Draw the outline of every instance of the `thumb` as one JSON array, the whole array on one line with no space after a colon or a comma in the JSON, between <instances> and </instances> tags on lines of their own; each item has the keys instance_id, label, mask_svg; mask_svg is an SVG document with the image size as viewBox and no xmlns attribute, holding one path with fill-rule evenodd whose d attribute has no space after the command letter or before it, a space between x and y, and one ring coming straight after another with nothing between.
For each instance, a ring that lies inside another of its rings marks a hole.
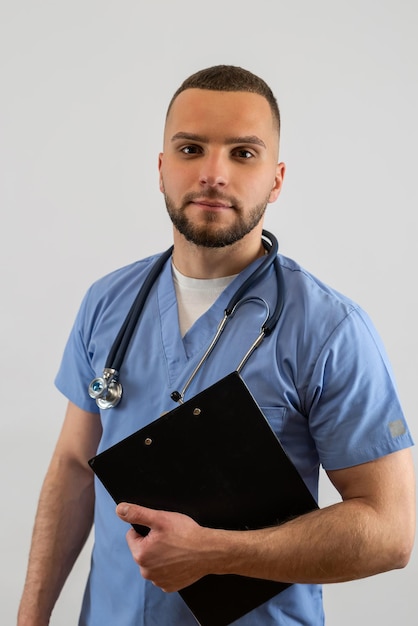
<instances>
[{"instance_id":1,"label":"thumb","mask_svg":"<svg viewBox=\"0 0 418 626\"><path fill-rule=\"evenodd\" d=\"M142 506L129 503L120 503L116 508L116 512L120 519L129 523L142 525L151 528L156 520L156 511Z\"/></svg>"}]
</instances>

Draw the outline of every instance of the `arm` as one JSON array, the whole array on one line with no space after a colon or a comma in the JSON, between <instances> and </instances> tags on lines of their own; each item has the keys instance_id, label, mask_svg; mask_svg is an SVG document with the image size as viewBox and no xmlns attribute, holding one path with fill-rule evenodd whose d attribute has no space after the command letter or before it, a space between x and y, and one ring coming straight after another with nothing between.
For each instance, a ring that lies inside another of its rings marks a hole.
<instances>
[{"instance_id":1,"label":"arm","mask_svg":"<svg viewBox=\"0 0 418 626\"><path fill-rule=\"evenodd\" d=\"M203 528L183 515L158 511L122 504L117 509L119 516L126 521L151 526L151 532L144 538L131 529L127 535L129 547L144 576L168 592L177 590L210 573L221 574L230 573L294 583L328 583L357 579L392 569L404 567L408 562L414 538L415 520L414 476L411 452L407 449L358 466L329 473L330 478L342 496L342 502L305 515L276 527L253 531L226 531Z\"/></svg>"},{"instance_id":2,"label":"arm","mask_svg":"<svg viewBox=\"0 0 418 626\"><path fill-rule=\"evenodd\" d=\"M33 534L26 580L18 615L18 626L46 626L49 622L51 612L69 573L88 536L92 525L94 500L93 474L87 464L87 460L95 454L101 434L101 426L98 414L88 413L69 402L63 426L41 491Z\"/></svg>"}]
</instances>

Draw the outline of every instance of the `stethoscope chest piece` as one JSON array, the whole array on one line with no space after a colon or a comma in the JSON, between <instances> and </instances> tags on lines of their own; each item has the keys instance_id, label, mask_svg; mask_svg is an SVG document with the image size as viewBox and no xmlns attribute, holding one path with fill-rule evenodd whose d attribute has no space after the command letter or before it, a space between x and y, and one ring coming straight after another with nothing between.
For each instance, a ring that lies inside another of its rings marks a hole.
<instances>
[{"instance_id":1,"label":"stethoscope chest piece","mask_svg":"<svg viewBox=\"0 0 418 626\"><path fill-rule=\"evenodd\" d=\"M116 407L120 402L122 395L122 385L118 381L118 373L115 369L105 368L103 372L103 377L98 377L92 380L88 389L89 396L95 400L97 405L100 409L107 409Z\"/></svg>"}]
</instances>

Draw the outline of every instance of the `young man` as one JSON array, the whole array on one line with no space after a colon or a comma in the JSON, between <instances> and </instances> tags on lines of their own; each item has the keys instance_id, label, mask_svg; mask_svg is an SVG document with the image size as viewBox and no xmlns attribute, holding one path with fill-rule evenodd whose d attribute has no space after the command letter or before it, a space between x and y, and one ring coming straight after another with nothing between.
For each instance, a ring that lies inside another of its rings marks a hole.
<instances>
[{"instance_id":1,"label":"young man","mask_svg":"<svg viewBox=\"0 0 418 626\"><path fill-rule=\"evenodd\" d=\"M276 527L244 532L204 528L182 514L148 509L127 503L116 507L100 483L95 485L87 460L174 407L169 393L182 387L211 340L231 296L265 255L261 240L264 209L280 195L286 166L278 160L280 116L273 94L262 80L242 68L219 66L198 72L183 83L171 102L166 121L163 152L159 157L160 185L173 226L174 247L172 256L153 285L123 365L124 396L118 407L100 412L86 391L91 380L101 374L109 350L131 304L155 257L142 260L105 277L92 286L82 303L55 383L69 400L67 414L40 497L27 576L19 614L19 626L46 626L62 587L95 520L95 547L80 619L81 626L191 626L197 623L177 591L208 574L231 573L292 583L286 590L235 622L241 626L288 624L316 626L324 623L320 584L356 579L407 565L414 538L414 481L410 450L412 442L395 390L385 352L366 314L353 302L330 289L291 260L280 256L285 286L284 310L276 328L246 363L242 376L313 495L317 496L318 468L321 463L343 499L340 503L307 514ZM187 391L189 398L234 370L259 330L264 311L250 302L241 308ZM274 307L278 292L273 268L249 290ZM143 538L126 524L144 524L152 530Z\"/></svg>"}]
</instances>

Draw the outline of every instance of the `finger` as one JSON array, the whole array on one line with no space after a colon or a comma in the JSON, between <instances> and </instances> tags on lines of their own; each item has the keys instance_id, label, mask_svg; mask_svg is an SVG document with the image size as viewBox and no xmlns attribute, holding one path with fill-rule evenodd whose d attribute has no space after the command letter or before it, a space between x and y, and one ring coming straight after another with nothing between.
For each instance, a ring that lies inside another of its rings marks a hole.
<instances>
[{"instance_id":1,"label":"finger","mask_svg":"<svg viewBox=\"0 0 418 626\"><path fill-rule=\"evenodd\" d=\"M127 503L120 503L116 508L117 515L123 520L131 524L135 524L152 528L156 524L157 518L157 511L138 505Z\"/></svg>"},{"instance_id":2,"label":"finger","mask_svg":"<svg viewBox=\"0 0 418 626\"><path fill-rule=\"evenodd\" d=\"M142 542L144 540L144 536L143 536L139 534L132 528L130 528L128 532L126 534L126 540L129 547L134 556L135 554L136 556L136 551L138 547Z\"/></svg>"}]
</instances>

